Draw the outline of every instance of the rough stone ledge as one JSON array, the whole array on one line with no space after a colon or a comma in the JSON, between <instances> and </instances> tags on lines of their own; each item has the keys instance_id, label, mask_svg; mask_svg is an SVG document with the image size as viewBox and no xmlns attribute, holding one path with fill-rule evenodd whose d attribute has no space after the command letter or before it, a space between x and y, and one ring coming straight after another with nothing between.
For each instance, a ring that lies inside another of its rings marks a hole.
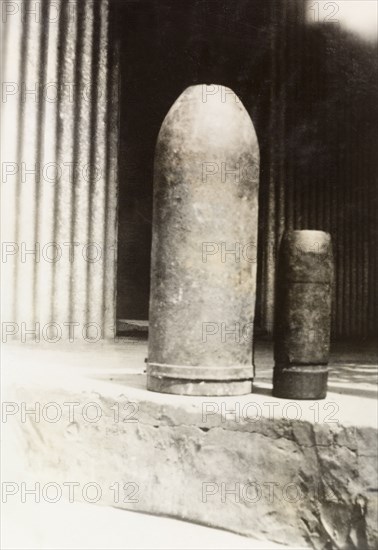
<instances>
[{"instance_id":1,"label":"rough stone ledge","mask_svg":"<svg viewBox=\"0 0 378 550\"><path fill-rule=\"evenodd\" d=\"M295 405L285 409L289 401L273 398L265 384L256 385L256 393L238 398L233 397L221 398L182 397L146 392L144 374L120 370L112 382L101 379L107 371L106 358L103 369L78 369L59 361L59 354L52 365L43 360L29 359L27 368L16 361L5 376L6 387L3 399L32 408L38 401L42 411L38 422L29 415L23 423L20 413L10 415L3 425L3 442L27 460L27 475L13 455L5 458L5 480L47 483L97 483L102 490L100 503L126 509L175 517L283 544L321 549L330 541L328 548L375 548L378 540L377 519L377 404L373 399L328 393L327 400L318 402L306 401L296 403L301 413L297 420L288 418L297 410ZM46 420L44 415L54 416L54 409L63 411L62 418L55 423ZM97 422L89 422L96 412L95 407L83 409L88 403L96 403L101 416ZM118 482L121 489L120 502L115 502L114 491L108 489ZM255 422L242 411L254 416L257 404L263 413ZM70 420L67 402L79 404ZM240 417L235 419L226 411L240 410ZM42 408L48 403L56 403L50 411ZM269 408L263 403L270 403L274 413L269 416ZM126 494L121 488L128 482Z\"/></svg>"}]
</instances>

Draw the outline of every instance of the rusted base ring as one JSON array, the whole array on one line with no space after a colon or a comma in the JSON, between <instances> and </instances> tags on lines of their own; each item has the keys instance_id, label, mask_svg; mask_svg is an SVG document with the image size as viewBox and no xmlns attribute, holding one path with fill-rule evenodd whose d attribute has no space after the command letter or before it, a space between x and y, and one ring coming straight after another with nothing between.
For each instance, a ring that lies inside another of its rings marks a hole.
<instances>
[{"instance_id":1,"label":"rusted base ring","mask_svg":"<svg viewBox=\"0 0 378 550\"><path fill-rule=\"evenodd\" d=\"M148 375L160 378L168 378L201 381L218 381L223 382L236 380L248 380L253 378L253 365L243 365L217 366L187 365L167 364L148 361Z\"/></svg>"},{"instance_id":2,"label":"rusted base ring","mask_svg":"<svg viewBox=\"0 0 378 550\"><path fill-rule=\"evenodd\" d=\"M284 367L275 365L273 379L273 396L281 398L302 400L318 400L326 398L327 393L328 369L326 366L320 365L296 366Z\"/></svg>"},{"instance_id":3,"label":"rusted base ring","mask_svg":"<svg viewBox=\"0 0 378 550\"><path fill-rule=\"evenodd\" d=\"M252 392L252 379L238 380L192 380L188 379L160 377L149 375L147 377L147 389L154 392L182 395L201 396L230 396L245 395Z\"/></svg>"}]
</instances>

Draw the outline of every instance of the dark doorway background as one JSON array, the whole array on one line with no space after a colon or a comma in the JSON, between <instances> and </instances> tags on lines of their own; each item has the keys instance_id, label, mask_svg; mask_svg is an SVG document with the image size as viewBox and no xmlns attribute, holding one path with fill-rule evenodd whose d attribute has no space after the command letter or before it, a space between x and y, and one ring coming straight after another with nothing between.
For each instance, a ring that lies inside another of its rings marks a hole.
<instances>
[{"instance_id":1,"label":"dark doorway background","mask_svg":"<svg viewBox=\"0 0 378 550\"><path fill-rule=\"evenodd\" d=\"M269 100L269 83L265 81L269 75L269 40L268 31L271 21L271 2L255 3L258 8L254 10L253 20L248 22L245 16L251 12L251 2L239 2L224 4L222 10L218 1L200 1L160 0L155 2L147 1L134 2L118 1L115 6L120 38L121 80L121 110L119 171L120 191L119 210L118 319L148 319L152 205L153 161L154 149L161 123L172 104L186 87L195 83L219 83L230 86L240 95L250 87L245 84L253 67L255 71L253 93L261 100ZM258 112L262 112L255 105L254 122ZM246 57L245 50L254 54Z\"/></svg>"},{"instance_id":2,"label":"dark doorway background","mask_svg":"<svg viewBox=\"0 0 378 550\"><path fill-rule=\"evenodd\" d=\"M377 248L377 166L375 149L377 142L377 77L376 46L363 42L333 23L305 24L304 0L112 0L114 43L119 49L121 84L119 167L119 220L117 298L117 319L148 320L154 149L160 125L173 102L187 86L197 83L224 84L236 92L249 112L258 133L261 155L258 273L256 325L270 333L273 314L275 253L284 229L321 229L331 232L334 246L336 269L333 315L333 336L357 336L374 334L377 329L377 281L376 270Z\"/></svg>"}]
</instances>

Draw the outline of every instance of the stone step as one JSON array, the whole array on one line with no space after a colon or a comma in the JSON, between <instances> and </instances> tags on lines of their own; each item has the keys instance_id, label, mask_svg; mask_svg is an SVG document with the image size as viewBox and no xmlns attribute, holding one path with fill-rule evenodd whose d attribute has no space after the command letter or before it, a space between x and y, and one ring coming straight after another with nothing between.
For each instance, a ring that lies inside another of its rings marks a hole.
<instances>
[{"instance_id":1,"label":"stone step","mask_svg":"<svg viewBox=\"0 0 378 550\"><path fill-rule=\"evenodd\" d=\"M97 504L184 520L291 547L323 548L330 540L336 548L349 544L349 548L375 548L377 539L377 402L375 398L373 365L358 365L358 375L339 364L330 382L330 390L325 400L295 402L271 397L271 365L268 359L262 364L252 394L240 397L186 397L147 392L144 372L146 344L122 344L116 345L89 345L84 349L35 346L7 347L3 377L3 398L8 403L3 421L3 446L11 451L3 456L3 481L15 483L8 486L8 502L20 500L23 492L38 483L43 501L59 490L67 497L69 484L75 483L75 500L87 503L97 499ZM37 411L34 415L26 413L25 408Z\"/></svg>"}]
</instances>

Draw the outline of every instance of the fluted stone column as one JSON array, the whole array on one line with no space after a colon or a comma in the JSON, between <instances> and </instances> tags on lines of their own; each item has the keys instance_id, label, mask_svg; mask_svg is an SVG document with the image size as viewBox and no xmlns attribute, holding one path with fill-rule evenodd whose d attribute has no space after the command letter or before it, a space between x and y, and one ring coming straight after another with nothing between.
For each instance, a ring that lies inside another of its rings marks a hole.
<instances>
[{"instance_id":1,"label":"fluted stone column","mask_svg":"<svg viewBox=\"0 0 378 550\"><path fill-rule=\"evenodd\" d=\"M2 196L4 205L2 223L4 245L2 251L2 272L3 342L13 337L18 341L67 342L74 340L96 341L101 338L113 338L115 322L115 288L117 233L118 64L117 51L111 41L109 0L101 0L28 2L24 0L4 3L3 18L3 74L4 86L1 113L7 135L2 148L3 176Z\"/></svg>"},{"instance_id":2,"label":"fluted stone column","mask_svg":"<svg viewBox=\"0 0 378 550\"><path fill-rule=\"evenodd\" d=\"M333 276L333 263L330 234L320 231L302 230L287 232L282 239L278 264L277 281L277 292L274 357L275 361L273 394L278 397L297 399L320 399L326 397L328 372L327 364L329 359L331 311L331 287Z\"/></svg>"},{"instance_id":3,"label":"fluted stone column","mask_svg":"<svg viewBox=\"0 0 378 550\"><path fill-rule=\"evenodd\" d=\"M249 393L252 388L253 369L252 362L252 328L255 302L259 162L259 150L256 134L250 118L238 97L230 89L215 85L197 85L186 89L173 105L163 122L157 142L154 175L154 203L148 363L148 389L161 392L198 395L227 395Z\"/></svg>"}]
</instances>

